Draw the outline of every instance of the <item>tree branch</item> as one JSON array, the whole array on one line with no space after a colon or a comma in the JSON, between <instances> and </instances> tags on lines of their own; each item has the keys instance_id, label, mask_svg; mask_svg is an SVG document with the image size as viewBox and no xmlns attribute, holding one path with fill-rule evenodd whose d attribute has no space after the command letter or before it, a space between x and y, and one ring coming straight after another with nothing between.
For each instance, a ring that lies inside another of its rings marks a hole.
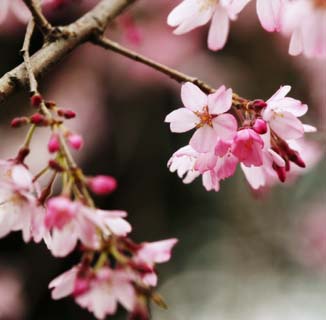
<instances>
[{"instance_id":1,"label":"tree branch","mask_svg":"<svg viewBox=\"0 0 326 320\"><path fill-rule=\"evenodd\" d=\"M78 20L70 25L61 29L65 34L69 34L69 38L61 37L47 44L33 55L30 59L33 73L37 79L47 72L52 66L56 64L79 45L88 41L96 34L102 33L105 29L107 25L127 7L132 4L136 0L102 0L100 3ZM24 62L18 66L3 76L0 80L0 103L16 91L18 87L29 85L29 79Z\"/></svg>"},{"instance_id":2,"label":"tree branch","mask_svg":"<svg viewBox=\"0 0 326 320\"><path fill-rule=\"evenodd\" d=\"M120 54L133 60L139 62L152 68L166 75L180 83L187 82L191 82L197 86L203 91L208 94L215 92L215 89L196 77L193 77L179 71L157 62L138 53L129 49L128 49L113 41L100 35L93 39L93 43L102 47ZM234 93L233 96L233 103L237 105L242 104L248 100L243 98Z\"/></svg>"},{"instance_id":3,"label":"tree branch","mask_svg":"<svg viewBox=\"0 0 326 320\"><path fill-rule=\"evenodd\" d=\"M45 36L46 36L51 33L51 32L53 28L52 26L45 17L42 12L39 0L23 0L26 6L27 6L31 13L35 21L35 23L43 34Z\"/></svg>"},{"instance_id":4,"label":"tree branch","mask_svg":"<svg viewBox=\"0 0 326 320\"><path fill-rule=\"evenodd\" d=\"M30 87L30 93L34 95L37 91L37 89L38 85L32 70L32 66L31 65L29 52L31 39L32 36L35 28L35 22L33 18L28 24L21 52L23 55L24 60L26 68L28 75Z\"/></svg>"}]
</instances>

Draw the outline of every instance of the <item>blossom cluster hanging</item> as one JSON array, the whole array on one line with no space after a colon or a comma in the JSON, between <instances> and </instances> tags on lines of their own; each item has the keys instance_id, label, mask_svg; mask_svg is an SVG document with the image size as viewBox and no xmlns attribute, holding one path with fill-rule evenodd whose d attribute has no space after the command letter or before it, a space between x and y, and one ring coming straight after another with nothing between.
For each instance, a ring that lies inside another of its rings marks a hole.
<instances>
[{"instance_id":1,"label":"blossom cluster hanging","mask_svg":"<svg viewBox=\"0 0 326 320\"><path fill-rule=\"evenodd\" d=\"M172 239L149 243L135 243L129 237L132 227L126 220L127 212L119 210L101 210L95 206L90 192L99 195L108 195L116 189L117 183L113 177L101 175L92 177L85 176L83 172L74 162L69 149L81 150L84 141L81 136L68 130L63 121L76 117L75 111L59 108L54 102L45 102L39 94L34 94L31 101L37 112L29 116L12 119L12 127L16 128L26 125L30 126L25 142L14 159L0 161L0 237L4 237L13 231L21 231L25 242L32 240L36 242L44 241L54 257L65 257L78 246L83 253L81 262L51 282L49 286L52 290L52 299L59 299L71 295L79 305L93 313L99 320L116 312L119 302L130 314L130 319L149 319L148 302L151 299L164 307L164 302L154 290L157 282L156 264L168 261L171 255L171 250L178 240ZM52 133L47 146L50 157L49 162L35 176L29 171L25 161L30 151L30 141L39 127L49 128ZM59 177L62 181L61 192L57 196L52 195L53 184ZM48 183L40 185L39 179L48 177Z\"/></svg>"},{"instance_id":2,"label":"blossom cluster hanging","mask_svg":"<svg viewBox=\"0 0 326 320\"><path fill-rule=\"evenodd\" d=\"M287 96L291 88L290 86L282 86L268 101L259 100L249 101L233 94L232 89L226 89L224 85L212 93L207 95L191 82L186 82L181 89L181 97L184 107L171 112L164 120L170 124L171 131L179 133L195 129L188 145L175 152L167 164L172 172L176 171L184 183L189 183L202 174L203 185L208 190L220 191L220 181L233 176L239 163L251 187L255 189L273 184L278 180L284 183L293 165L305 168L305 150L299 151L300 144L305 132L315 132L316 128L302 123L298 118L304 115L309 108L300 101Z\"/></svg>"},{"instance_id":3,"label":"blossom cluster hanging","mask_svg":"<svg viewBox=\"0 0 326 320\"><path fill-rule=\"evenodd\" d=\"M296 55L303 53L308 57L326 58L326 0L257 0L256 5L258 17L264 29L270 32L280 32L289 37L290 41L289 54ZM174 34L182 34L188 32L211 21L208 36L208 48L215 51L224 48L228 36L230 21L237 19L238 15L251 0L183 0L169 15L167 21L170 26L175 27Z\"/></svg>"}]
</instances>

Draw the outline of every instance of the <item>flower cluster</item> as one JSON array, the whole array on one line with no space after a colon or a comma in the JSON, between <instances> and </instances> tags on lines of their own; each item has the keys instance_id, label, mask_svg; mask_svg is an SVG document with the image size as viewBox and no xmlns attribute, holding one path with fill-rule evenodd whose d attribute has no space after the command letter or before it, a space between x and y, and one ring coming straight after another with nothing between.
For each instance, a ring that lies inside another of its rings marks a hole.
<instances>
[{"instance_id":1,"label":"flower cluster","mask_svg":"<svg viewBox=\"0 0 326 320\"><path fill-rule=\"evenodd\" d=\"M289 52L292 56L302 53L309 57L315 57L326 58L326 0L257 0L256 7L258 16L263 28L270 32L277 31L291 37ZM207 23L212 20L208 35L208 47L212 50L219 50L223 48L226 42L229 31L230 20L235 20L239 14L251 0L185 0L169 14L167 21L169 25L176 28L174 34L183 34Z\"/></svg>"},{"instance_id":2,"label":"flower cluster","mask_svg":"<svg viewBox=\"0 0 326 320\"><path fill-rule=\"evenodd\" d=\"M83 255L79 264L50 283L53 298L58 299L72 294L78 304L93 313L96 318L101 319L116 312L119 302L130 314L131 319L149 319L148 303L151 299L163 308L165 305L162 299L154 290L157 282L156 264L168 261L171 256L171 250L178 240L172 239L150 243L135 244L129 237L132 227L126 220L127 212L119 210L103 210L95 207L91 194L108 195L116 189L118 183L113 177L104 175L86 176L71 156L70 149L80 150L84 144L81 136L68 130L64 125L65 121L73 118L77 115L71 110L59 108L56 103L44 101L40 93L35 93L31 99L31 105L38 110L30 116L12 119L12 127L30 126L25 142L14 159L0 161L0 237L4 237L12 231L22 231L24 241L44 242L54 257L64 257L71 253L77 246ZM40 127L50 128L51 133L47 148L50 159L47 165L34 176L29 171L25 161L30 151L30 143L35 132ZM52 193L52 187L58 177L62 181L61 192L55 197ZM44 185L38 182L40 177L45 181Z\"/></svg>"},{"instance_id":3,"label":"flower cluster","mask_svg":"<svg viewBox=\"0 0 326 320\"><path fill-rule=\"evenodd\" d=\"M176 110L167 115L165 121L170 123L171 132L185 132L194 128L196 129L188 145L175 152L168 163L171 172L176 171L184 183L189 183L202 174L203 184L206 189L218 191L220 186L220 181L233 176L239 163L251 187L255 189L273 184L278 180L284 182L291 170L291 166L295 165L302 168L306 166L304 159L306 155L298 152L298 145L306 132L312 132L316 130L313 126L303 124L298 118L304 115L309 107L298 100L286 96L292 87L283 85L268 101L259 100L249 101L233 94L231 89L226 89L223 85L214 92L207 95L194 84L188 82L182 85L181 98L185 107Z\"/></svg>"}]
</instances>

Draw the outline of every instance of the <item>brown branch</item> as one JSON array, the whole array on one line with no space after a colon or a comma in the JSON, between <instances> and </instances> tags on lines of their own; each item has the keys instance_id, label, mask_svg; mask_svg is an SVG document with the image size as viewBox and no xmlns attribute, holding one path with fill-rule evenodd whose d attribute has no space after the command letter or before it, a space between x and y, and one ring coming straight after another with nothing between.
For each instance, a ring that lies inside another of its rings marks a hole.
<instances>
[{"instance_id":1,"label":"brown branch","mask_svg":"<svg viewBox=\"0 0 326 320\"><path fill-rule=\"evenodd\" d=\"M79 45L88 41L96 34L103 32L108 24L128 6L132 4L136 0L102 0L100 3L78 20L70 25L61 29L65 33L71 35L68 37L61 37L47 44L33 55L30 60L33 74L38 78L45 74L52 66L56 64ZM18 87L23 87L29 84L29 79L24 62L18 66L3 76L0 80L0 103L16 91Z\"/></svg>"},{"instance_id":2,"label":"brown branch","mask_svg":"<svg viewBox=\"0 0 326 320\"><path fill-rule=\"evenodd\" d=\"M196 77L192 77L186 74L164 65L144 56L136 52L126 48L115 42L109 39L102 36L97 36L92 42L106 49L108 49L136 61L148 66L166 75L180 83L186 82L190 82L198 86L202 90L206 93L211 93L215 91L215 89Z\"/></svg>"},{"instance_id":3,"label":"brown branch","mask_svg":"<svg viewBox=\"0 0 326 320\"><path fill-rule=\"evenodd\" d=\"M160 72L166 75L180 83L186 82L190 82L194 84L207 94L215 92L215 89L203 81L195 77L193 77L179 71L157 62L138 53L129 49L128 49L113 41L100 35L93 39L93 43L94 43L106 49L113 51L131 59L135 61L139 62ZM234 93L233 96L233 103L237 105L242 104L247 102L247 99L242 98Z\"/></svg>"},{"instance_id":4,"label":"brown branch","mask_svg":"<svg viewBox=\"0 0 326 320\"><path fill-rule=\"evenodd\" d=\"M31 38L33 34L35 27L35 23L33 18L28 24L21 52L23 55L24 60L29 79L30 91L31 94L36 94L38 85L33 72L30 60L30 54L29 54Z\"/></svg>"},{"instance_id":5,"label":"brown branch","mask_svg":"<svg viewBox=\"0 0 326 320\"><path fill-rule=\"evenodd\" d=\"M39 0L23 0L26 6L27 6L31 13L35 21L35 23L40 30L43 34L45 36L49 35L52 32L53 28L44 15L43 15L41 7L40 2Z\"/></svg>"}]
</instances>

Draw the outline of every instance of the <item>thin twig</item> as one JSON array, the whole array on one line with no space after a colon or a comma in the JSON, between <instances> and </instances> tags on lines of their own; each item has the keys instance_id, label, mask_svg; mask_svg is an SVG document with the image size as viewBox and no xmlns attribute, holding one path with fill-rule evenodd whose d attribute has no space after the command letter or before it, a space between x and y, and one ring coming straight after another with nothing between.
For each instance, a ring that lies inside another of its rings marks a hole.
<instances>
[{"instance_id":1,"label":"thin twig","mask_svg":"<svg viewBox=\"0 0 326 320\"><path fill-rule=\"evenodd\" d=\"M203 81L195 77L190 76L177 70L157 62L138 53L122 46L116 42L113 41L103 36L98 36L93 39L93 43L102 47L120 54L133 60L139 62L152 68L166 75L180 83L186 82L190 82L194 84L207 94L215 92L215 89ZM233 104L241 104L248 101L234 93L233 96Z\"/></svg>"},{"instance_id":2,"label":"thin twig","mask_svg":"<svg viewBox=\"0 0 326 320\"><path fill-rule=\"evenodd\" d=\"M180 83L186 82L190 82L200 87L203 91L207 93L211 93L215 91L215 89L196 77L192 77L186 74L164 65L144 56L122 46L116 42L102 36L100 36L95 38L93 42L98 45L106 49L113 51L131 59L146 65L166 75Z\"/></svg>"},{"instance_id":3,"label":"thin twig","mask_svg":"<svg viewBox=\"0 0 326 320\"><path fill-rule=\"evenodd\" d=\"M33 67L33 73L37 79L46 73L49 69L60 61L72 51L81 44L88 42L96 33L103 32L108 24L113 20L129 6L137 0L102 0L90 11L73 23L68 26L60 28L62 32L71 36L67 37L61 37L53 41L47 43L31 57L31 63ZM23 63L10 71L0 78L0 103L15 92L20 87L25 87L30 82L26 70L25 63Z\"/></svg>"},{"instance_id":4,"label":"thin twig","mask_svg":"<svg viewBox=\"0 0 326 320\"><path fill-rule=\"evenodd\" d=\"M23 57L28 75L30 87L30 91L31 95L36 94L38 90L37 89L38 85L33 72L32 69L30 58L29 49L30 51L30 44L31 40L35 27L35 22L33 18L32 20L30 20L27 27L25 36L22 49L21 50L22 55L23 53Z\"/></svg>"},{"instance_id":5,"label":"thin twig","mask_svg":"<svg viewBox=\"0 0 326 320\"><path fill-rule=\"evenodd\" d=\"M26 5L30 11L37 26L43 34L44 36L48 36L52 31L53 27L46 18L43 14L39 0L23 0Z\"/></svg>"}]
</instances>

